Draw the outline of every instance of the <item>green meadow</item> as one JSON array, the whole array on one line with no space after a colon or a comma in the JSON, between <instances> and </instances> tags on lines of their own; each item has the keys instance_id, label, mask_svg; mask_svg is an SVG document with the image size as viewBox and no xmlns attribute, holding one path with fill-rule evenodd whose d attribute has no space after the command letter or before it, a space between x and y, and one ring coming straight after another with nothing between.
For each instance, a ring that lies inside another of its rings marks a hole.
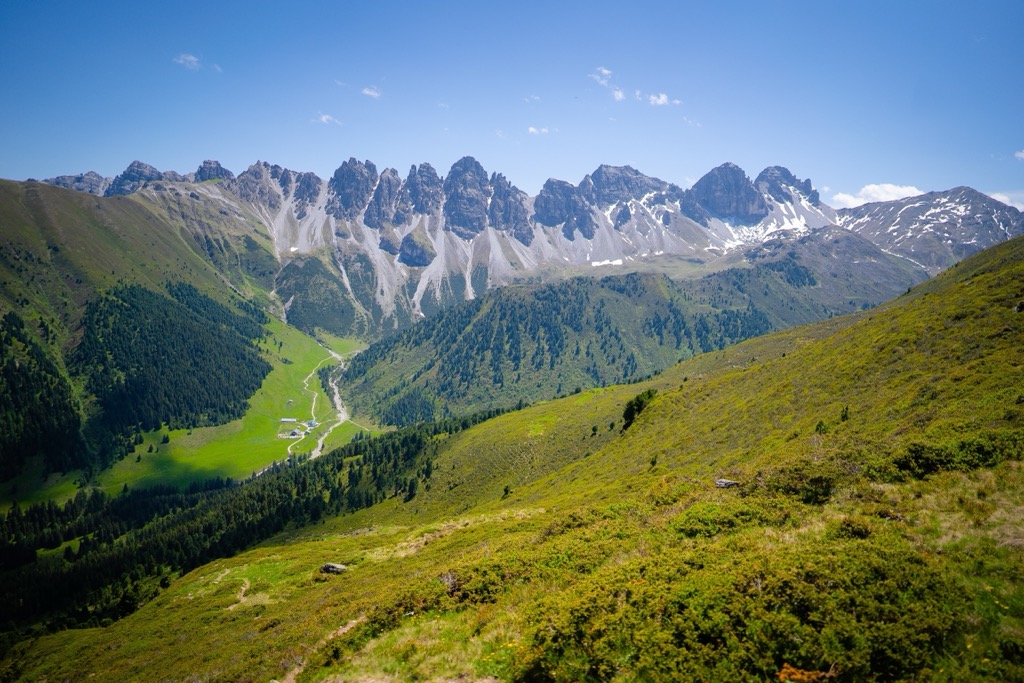
<instances>
[{"instance_id":1,"label":"green meadow","mask_svg":"<svg viewBox=\"0 0 1024 683\"><path fill-rule=\"evenodd\" d=\"M259 347L274 367L250 402L250 406L243 418L221 425L201 428L155 431L145 434L135 451L98 476L92 483L112 494L120 492L124 487L139 488L161 485L183 486L215 477L243 479L291 456L309 455L336 421L336 411L322 387L316 372L320 367L338 363L332 352L345 358L365 346L361 341L323 334L320 342L273 318L267 326L268 334ZM0 503L5 507L16 501L26 503L71 498L83 483L85 473L77 471L42 478L41 466L29 469L0 490ZM335 427L323 444L324 453L349 441L354 435L366 430L350 421ZM312 420L319 423L301 438L280 438L298 425ZM283 423L282 418L294 418L298 423Z\"/></svg>"},{"instance_id":2,"label":"green meadow","mask_svg":"<svg viewBox=\"0 0 1024 683\"><path fill-rule=\"evenodd\" d=\"M269 334L260 346L274 367L250 402L250 408L241 419L219 426L148 433L132 454L98 477L98 484L110 494L125 487L149 487L159 485L183 486L215 477L243 479L291 456L309 455L314 449L319 439L335 421L336 411L322 387L316 372L319 368L337 362L331 352L344 356L360 349L360 341L334 337L324 338L331 345L329 351L304 333L273 319L268 326ZM349 440L361 429L347 423L333 430L323 447L328 450ZM292 428L312 420L318 422L316 427L305 431L302 438L286 438ZM299 421L295 423L281 422L287 418Z\"/></svg>"}]
</instances>

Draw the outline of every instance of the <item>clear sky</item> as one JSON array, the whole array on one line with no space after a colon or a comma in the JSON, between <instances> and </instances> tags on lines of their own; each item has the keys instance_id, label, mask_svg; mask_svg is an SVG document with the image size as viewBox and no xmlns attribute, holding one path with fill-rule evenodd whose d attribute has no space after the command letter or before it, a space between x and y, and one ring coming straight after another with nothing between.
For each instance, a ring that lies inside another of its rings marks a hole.
<instances>
[{"instance_id":1,"label":"clear sky","mask_svg":"<svg viewBox=\"0 0 1024 683\"><path fill-rule=\"evenodd\" d=\"M549 176L577 183L600 164L625 165L685 187L726 160L738 164L752 177L768 165L782 165L814 184L833 207L903 193L969 186L1024 206L1024 0L874 1L532 2L260 2L108 2L0 0L0 178L42 178L91 170L113 177L136 158L164 170L194 171L204 159L216 159L237 174L258 159L327 177L349 156L398 170L403 179L412 164L429 162L443 175L458 158L469 154L533 196Z\"/></svg>"}]
</instances>

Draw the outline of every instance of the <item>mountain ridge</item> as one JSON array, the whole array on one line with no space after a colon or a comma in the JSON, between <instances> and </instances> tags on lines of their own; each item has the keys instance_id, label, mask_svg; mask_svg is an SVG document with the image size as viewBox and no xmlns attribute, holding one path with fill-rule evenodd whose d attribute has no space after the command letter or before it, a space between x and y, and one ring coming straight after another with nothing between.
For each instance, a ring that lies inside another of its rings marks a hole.
<instances>
[{"instance_id":1,"label":"mountain ridge","mask_svg":"<svg viewBox=\"0 0 1024 683\"><path fill-rule=\"evenodd\" d=\"M629 166L601 165L577 184L551 178L533 198L468 155L453 164L447 175L439 175L430 164L413 165L404 179L393 167L379 171L375 163L349 158L327 179L260 161L236 176L215 161L206 161L188 175L162 171L137 161L105 185L97 175L61 176L44 182L110 195L128 192L154 198L170 190L190 194L196 185L253 215L273 241L276 257L285 268L290 261L318 259L345 301L328 317L356 319L341 309L355 310L363 328L397 329L452 302L473 299L490 288L518 282L575 275L600 267L614 271L660 269L669 257L690 261L686 270L714 269L742 260L744 249L778 238L796 238L832 224L859 233L884 251L931 275L982 248L1024 232L1024 214L979 193L958 188L908 199L836 211L822 202L810 179L800 179L783 166L769 166L752 179L737 165L727 162L708 172L688 189L644 174Z\"/></svg>"}]
</instances>

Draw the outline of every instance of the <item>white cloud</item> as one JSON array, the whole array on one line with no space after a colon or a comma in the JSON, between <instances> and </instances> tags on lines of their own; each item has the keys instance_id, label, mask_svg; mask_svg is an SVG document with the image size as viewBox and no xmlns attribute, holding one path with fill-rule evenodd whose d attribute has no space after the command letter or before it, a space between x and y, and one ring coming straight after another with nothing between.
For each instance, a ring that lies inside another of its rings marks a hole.
<instances>
[{"instance_id":1,"label":"white cloud","mask_svg":"<svg viewBox=\"0 0 1024 683\"><path fill-rule=\"evenodd\" d=\"M532 135L538 135L547 134L550 130L547 128L538 128L533 126L529 126L527 132Z\"/></svg>"},{"instance_id":2,"label":"white cloud","mask_svg":"<svg viewBox=\"0 0 1024 683\"><path fill-rule=\"evenodd\" d=\"M905 186L886 183L866 185L860 189L856 195L845 193L838 193L833 196L832 205L836 208L851 208L872 202L891 201L922 194L923 191L913 186Z\"/></svg>"},{"instance_id":3,"label":"white cloud","mask_svg":"<svg viewBox=\"0 0 1024 683\"><path fill-rule=\"evenodd\" d=\"M381 93L379 89L375 86L368 86L361 89L362 94L372 98L377 99L381 97Z\"/></svg>"},{"instance_id":4,"label":"white cloud","mask_svg":"<svg viewBox=\"0 0 1024 683\"><path fill-rule=\"evenodd\" d=\"M602 66L596 67L595 72L588 76L593 79L601 85L607 87L612 73L612 71Z\"/></svg>"},{"instance_id":5,"label":"white cloud","mask_svg":"<svg viewBox=\"0 0 1024 683\"><path fill-rule=\"evenodd\" d=\"M328 114L320 113L313 119L315 123L316 122L327 125L331 124L338 125L342 125L340 121L334 117Z\"/></svg>"},{"instance_id":6,"label":"white cloud","mask_svg":"<svg viewBox=\"0 0 1024 683\"><path fill-rule=\"evenodd\" d=\"M531 95L529 96L524 98L524 102L530 103L539 101L541 100L540 96L535 95Z\"/></svg>"},{"instance_id":7,"label":"white cloud","mask_svg":"<svg viewBox=\"0 0 1024 683\"><path fill-rule=\"evenodd\" d=\"M648 96L648 100L651 106L664 106L669 104L670 102L668 95L665 93L660 93L656 95L653 94Z\"/></svg>"},{"instance_id":8,"label":"white cloud","mask_svg":"<svg viewBox=\"0 0 1024 683\"><path fill-rule=\"evenodd\" d=\"M189 70L198 70L203 67L199 58L189 53L181 53L171 61L182 66Z\"/></svg>"},{"instance_id":9,"label":"white cloud","mask_svg":"<svg viewBox=\"0 0 1024 683\"><path fill-rule=\"evenodd\" d=\"M643 97L641 91L638 89L634 91L634 96L636 100L641 101L642 101Z\"/></svg>"},{"instance_id":10,"label":"white cloud","mask_svg":"<svg viewBox=\"0 0 1024 683\"><path fill-rule=\"evenodd\" d=\"M613 88L612 93L613 99L618 102L625 100L625 95L623 91L619 88Z\"/></svg>"},{"instance_id":11,"label":"white cloud","mask_svg":"<svg viewBox=\"0 0 1024 683\"><path fill-rule=\"evenodd\" d=\"M223 71L221 67L217 64L213 64L211 68L217 73L223 73Z\"/></svg>"},{"instance_id":12,"label":"white cloud","mask_svg":"<svg viewBox=\"0 0 1024 683\"><path fill-rule=\"evenodd\" d=\"M1016 159L1024 161L1024 150L1021 150L1014 153L1014 156Z\"/></svg>"},{"instance_id":13,"label":"white cloud","mask_svg":"<svg viewBox=\"0 0 1024 683\"><path fill-rule=\"evenodd\" d=\"M440 109L446 110L450 108L448 104L444 102L438 102L436 106Z\"/></svg>"},{"instance_id":14,"label":"white cloud","mask_svg":"<svg viewBox=\"0 0 1024 683\"><path fill-rule=\"evenodd\" d=\"M1024 211L1024 191L1018 191L1010 193L999 192L987 193L991 198L1013 207L1021 211Z\"/></svg>"}]
</instances>

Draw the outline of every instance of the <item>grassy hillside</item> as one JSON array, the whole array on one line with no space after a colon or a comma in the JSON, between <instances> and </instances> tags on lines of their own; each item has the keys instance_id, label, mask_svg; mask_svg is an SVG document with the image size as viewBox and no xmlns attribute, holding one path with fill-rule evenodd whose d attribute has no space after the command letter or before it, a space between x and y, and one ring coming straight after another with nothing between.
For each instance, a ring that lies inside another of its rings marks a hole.
<instances>
[{"instance_id":1,"label":"grassy hillside","mask_svg":"<svg viewBox=\"0 0 1024 683\"><path fill-rule=\"evenodd\" d=\"M250 343L263 335L259 321L263 316L247 299L266 302L277 266L269 239L246 213L206 187L188 193L170 184L131 196L103 198L38 183L0 181L0 222L5 240L0 250L0 311L21 320L18 347L6 344L0 350L0 365L9 369L0 378L0 475L5 481L23 474L35 482L15 481L23 496L32 496L42 477L105 467L128 450L138 431L154 428L160 421L191 426L219 423L238 417L269 368Z\"/></svg>"},{"instance_id":2,"label":"grassy hillside","mask_svg":"<svg viewBox=\"0 0 1024 683\"><path fill-rule=\"evenodd\" d=\"M439 433L397 459L419 483L411 497L407 485L370 507L294 525L251 550L171 579L150 603L109 627L36 634L15 647L4 661L8 677L34 679L411 680L415 679L586 680L1022 680L1024 655L1024 468L1024 240L1017 239L972 258L892 303L860 314L766 336L682 362L650 382L590 391L494 418L465 430ZM372 471L366 456L341 453L333 464L342 496L354 471L363 471L360 487L395 470ZM657 391L625 430L622 413L630 399L652 388ZM326 492L295 489L284 506L304 505ZM323 562L343 562L350 570L335 576L318 571ZM718 488L719 477L737 484Z\"/></svg>"}]
</instances>

